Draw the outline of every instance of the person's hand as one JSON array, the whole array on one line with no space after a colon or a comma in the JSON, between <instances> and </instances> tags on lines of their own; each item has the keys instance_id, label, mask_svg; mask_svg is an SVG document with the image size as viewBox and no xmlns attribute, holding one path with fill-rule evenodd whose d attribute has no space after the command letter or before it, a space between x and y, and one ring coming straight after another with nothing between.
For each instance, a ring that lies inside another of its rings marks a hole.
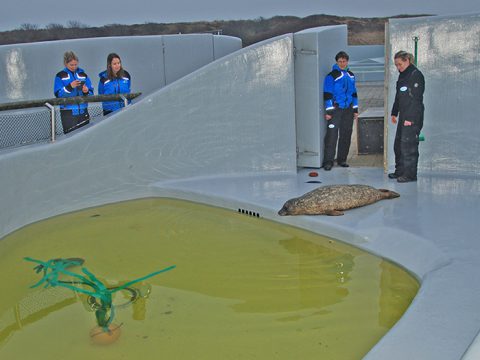
<instances>
[{"instance_id":1,"label":"person's hand","mask_svg":"<svg viewBox=\"0 0 480 360\"><path fill-rule=\"evenodd\" d=\"M332 116L328 114L325 114L325 118L327 121L332 119Z\"/></svg>"},{"instance_id":2,"label":"person's hand","mask_svg":"<svg viewBox=\"0 0 480 360\"><path fill-rule=\"evenodd\" d=\"M391 120L393 124L397 124L397 117L392 115Z\"/></svg>"},{"instance_id":3,"label":"person's hand","mask_svg":"<svg viewBox=\"0 0 480 360\"><path fill-rule=\"evenodd\" d=\"M358 120L358 113L354 113L354 120Z\"/></svg>"},{"instance_id":4,"label":"person's hand","mask_svg":"<svg viewBox=\"0 0 480 360\"><path fill-rule=\"evenodd\" d=\"M77 80L75 80L71 82L70 85L73 88L77 88L81 83L81 81Z\"/></svg>"},{"instance_id":5,"label":"person's hand","mask_svg":"<svg viewBox=\"0 0 480 360\"><path fill-rule=\"evenodd\" d=\"M82 88L82 92L86 94L90 91L89 90L88 87L84 84Z\"/></svg>"},{"instance_id":6,"label":"person's hand","mask_svg":"<svg viewBox=\"0 0 480 360\"><path fill-rule=\"evenodd\" d=\"M413 123L407 120L404 121L404 126L412 126Z\"/></svg>"}]
</instances>

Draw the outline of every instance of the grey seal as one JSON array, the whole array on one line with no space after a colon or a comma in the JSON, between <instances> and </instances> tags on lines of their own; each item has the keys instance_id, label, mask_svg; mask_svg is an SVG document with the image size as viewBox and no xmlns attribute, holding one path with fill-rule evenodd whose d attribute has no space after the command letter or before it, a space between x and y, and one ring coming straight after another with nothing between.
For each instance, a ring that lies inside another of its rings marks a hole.
<instances>
[{"instance_id":1,"label":"grey seal","mask_svg":"<svg viewBox=\"0 0 480 360\"><path fill-rule=\"evenodd\" d=\"M280 216L289 215L320 215L324 214L333 216L344 215L343 210L346 210L371 204L383 199L391 199L399 197L401 195L391 190L383 189L379 189L366 185L330 185L326 186L322 186L299 197L288 200L278 212Z\"/></svg>"}]
</instances>

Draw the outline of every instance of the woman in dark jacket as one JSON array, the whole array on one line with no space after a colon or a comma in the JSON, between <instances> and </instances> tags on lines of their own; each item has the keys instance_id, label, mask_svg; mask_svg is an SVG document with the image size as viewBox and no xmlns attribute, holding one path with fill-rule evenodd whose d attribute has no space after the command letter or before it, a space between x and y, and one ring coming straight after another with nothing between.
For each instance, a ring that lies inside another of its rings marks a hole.
<instances>
[{"instance_id":1,"label":"woman in dark jacket","mask_svg":"<svg viewBox=\"0 0 480 360\"><path fill-rule=\"evenodd\" d=\"M120 57L115 53L110 53L107 58L107 69L99 74L100 80L99 82L98 93L107 95L112 94L126 94L130 93L131 83L131 78L129 73L123 69ZM125 106L124 101L120 100L121 101L108 101L102 103L103 109L103 114L105 115L118 110Z\"/></svg>"},{"instance_id":2,"label":"woman in dark jacket","mask_svg":"<svg viewBox=\"0 0 480 360\"><path fill-rule=\"evenodd\" d=\"M69 97L93 95L93 88L90 79L83 69L78 67L78 58L73 51L67 51L64 55L64 62L65 68L61 71L57 73L54 82L54 95L57 97ZM61 105L60 107L61 119L64 133L67 133L77 128L85 125L89 123L88 103L77 104Z\"/></svg>"},{"instance_id":3,"label":"woman in dark jacket","mask_svg":"<svg viewBox=\"0 0 480 360\"><path fill-rule=\"evenodd\" d=\"M392 123L397 125L397 128L394 145L395 161L395 172L388 174L389 178L394 179L401 183L413 181L417 181L417 174L419 135L423 125L424 110L423 99L425 84L424 76L413 63L413 55L404 51L400 51L395 54L394 59L395 65L400 74L396 86L396 94L394 103L391 114ZM399 119L397 124L397 118L399 114Z\"/></svg>"}]
</instances>

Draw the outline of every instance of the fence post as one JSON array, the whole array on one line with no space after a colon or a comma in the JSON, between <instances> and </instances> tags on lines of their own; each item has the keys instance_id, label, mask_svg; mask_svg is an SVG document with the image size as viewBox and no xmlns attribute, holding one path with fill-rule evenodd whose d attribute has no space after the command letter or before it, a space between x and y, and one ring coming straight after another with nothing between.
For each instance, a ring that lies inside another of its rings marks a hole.
<instances>
[{"instance_id":1,"label":"fence post","mask_svg":"<svg viewBox=\"0 0 480 360\"><path fill-rule=\"evenodd\" d=\"M49 108L51 115L51 142L55 142L56 135L56 131L55 112L55 107L48 103L48 102L44 105L48 108Z\"/></svg>"},{"instance_id":2,"label":"fence post","mask_svg":"<svg viewBox=\"0 0 480 360\"><path fill-rule=\"evenodd\" d=\"M120 98L124 101L124 106L127 107L128 105L128 100L123 94L119 94Z\"/></svg>"}]
</instances>

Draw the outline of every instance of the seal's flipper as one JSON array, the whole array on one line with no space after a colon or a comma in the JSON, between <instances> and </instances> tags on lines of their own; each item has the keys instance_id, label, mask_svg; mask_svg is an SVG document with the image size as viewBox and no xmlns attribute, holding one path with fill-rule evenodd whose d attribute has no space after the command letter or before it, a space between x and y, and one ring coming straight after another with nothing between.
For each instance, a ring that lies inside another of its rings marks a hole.
<instances>
[{"instance_id":1,"label":"seal's flipper","mask_svg":"<svg viewBox=\"0 0 480 360\"><path fill-rule=\"evenodd\" d=\"M343 211L335 210L330 210L325 213L325 214L329 216L339 216L344 215L344 212Z\"/></svg>"}]
</instances>

